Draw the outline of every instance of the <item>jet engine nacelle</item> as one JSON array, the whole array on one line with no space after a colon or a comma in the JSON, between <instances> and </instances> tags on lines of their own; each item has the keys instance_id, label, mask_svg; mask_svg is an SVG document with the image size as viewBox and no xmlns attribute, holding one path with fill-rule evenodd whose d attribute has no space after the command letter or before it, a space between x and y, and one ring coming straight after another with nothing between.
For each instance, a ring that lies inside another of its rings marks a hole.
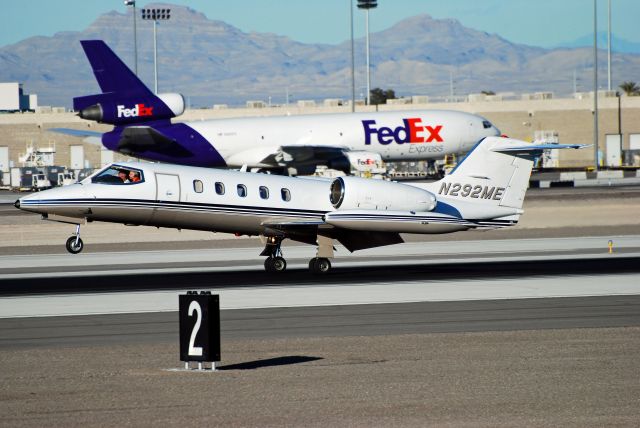
<instances>
[{"instance_id":1,"label":"jet engine nacelle","mask_svg":"<svg viewBox=\"0 0 640 428\"><path fill-rule=\"evenodd\" d=\"M156 96L152 94L137 96L133 95L126 98L110 93L74 98L74 107L81 118L114 125L123 125L168 119L181 115L185 109L185 104L183 96L177 93L160 94Z\"/></svg>"},{"instance_id":2,"label":"jet engine nacelle","mask_svg":"<svg viewBox=\"0 0 640 428\"><path fill-rule=\"evenodd\" d=\"M185 101L183 95L178 93L163 93L156 96L169 107L175 117L179 116L183 114L185 110Z\"/></svg>"},{"instance_id":3,"label":"jet engine nacelle","mask_svg":"<svg viewBox=\"0 0 640 428\"><path fill-rule=\"evenodd\" d=\"M383 210L424 212L433 210L437 203L435 195L428 191L411 186L393 182L347 176L335 179L330 186L330 200L334 208L343 210L364 209Z\"/></svg>"}]
</instances>

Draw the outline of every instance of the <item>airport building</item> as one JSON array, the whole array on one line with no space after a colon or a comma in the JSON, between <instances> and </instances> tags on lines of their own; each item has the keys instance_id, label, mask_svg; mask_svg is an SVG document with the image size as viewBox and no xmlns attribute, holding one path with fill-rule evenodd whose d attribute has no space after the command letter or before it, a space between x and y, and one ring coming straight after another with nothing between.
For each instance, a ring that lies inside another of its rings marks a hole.
<instances>
[{"instance_id":1,"label":"airport building","mask_svg":"<svg viewBox=\"0 0 640 428\"><path fill-rule=\"evenodd\" d=\"M26 94L24 93L22 84L15 82L5 82L0 84L0 112L14 112L35 111L38 106L36 94Z\"/></svg>"},{"instance_id":2,"label":"airport building","mask_svg":"<svg viewBox=\"0 0 640 428\"><path fill-rule=\"evenodd\" d=\"M471 95L458 102L431 102L427 96L417 96L378 106L356 106L357 111L428 109L446 109L464 111L482 115L495 124L505 135L527 141L541 141L568 144L593 144L593 93L578 94L573 98L556 98L547 93L524 95L517 99L500 96ZM131 158L105 150L101 145L85 143L81 139L51 132L46 129L59 127L108 131L112 126L98 124L81 119L71 112L38 111L34 113L0 114L0 172L7 174L11 167L20 167L20 159L30 147L44 148L55 153L53 163L75 170L100 167L115 160L125 160ZM610 168L629 167L640 167L640 97L627 96L617 97L614 93L604 92L599 93L599 158L601 166ZM224 106L208 109L187 110L178 121L194 121L220 118L328 113L348 113L352 110L349 104L332 100L326 103L299 103L287 106L259 106L252 102L247 108L229 108ZM583 170L595 165L595 149L560 151L548 166L560 168Z\"/></svg>"}]
</instances>

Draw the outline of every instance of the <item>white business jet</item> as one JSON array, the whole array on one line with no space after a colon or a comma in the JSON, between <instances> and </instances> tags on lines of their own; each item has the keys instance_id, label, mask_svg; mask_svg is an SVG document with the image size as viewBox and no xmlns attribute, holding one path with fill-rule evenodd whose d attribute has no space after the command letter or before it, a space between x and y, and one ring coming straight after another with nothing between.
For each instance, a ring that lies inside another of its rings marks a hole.
<instances>
[{"instance_id":1,"label":"white business jet","mask_svg":"<svg viewBox=\"0 0 640 428\"><path fill-rule=\"evenodd\" d=\"M311 272L324 273L330 271L335 239L351 251L404 242L399 233L438 234L474 229L491 229L512 226L519 221L533 163L532 159L546 149L583 147L578 145L532 144L503 137L487 137L477 145L450 175L434 183L408 184L343 176L334 180L288 177L247 172L150 163L115 163L77 184L36 193L19 199L15 204L16 208L42 214L44 219L76 224L76 233L68 239L66 245L69 252L78 254L83 248L79 224L96 221L220 232L260 236L264 243L265 269L270 272L284 271L287 266L280 247L284 238L318 246L317 255L308 263Z\"/></svg>"}]
</instances>

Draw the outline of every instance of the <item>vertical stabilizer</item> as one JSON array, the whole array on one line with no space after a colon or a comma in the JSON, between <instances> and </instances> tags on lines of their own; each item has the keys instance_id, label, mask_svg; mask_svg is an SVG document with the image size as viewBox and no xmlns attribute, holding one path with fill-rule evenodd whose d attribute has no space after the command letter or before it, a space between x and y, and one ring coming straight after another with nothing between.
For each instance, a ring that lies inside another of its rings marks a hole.
<instances>
[{"instance_id":1,"label":"vertical stabilizer","mask_svg":"<svg viewBox=\"0 0 640 428\"><path fill-rule=\"evenodd\" d=\"M533 144L514 139L499 137L487 137L477 144L448 176L429 186L439 199L444 199L453 203L460 202L466 205L474 205L518 210L522 208L535 157L541 155L542 151L549 149L582 148L582 145Z\"/></svg>"},{"instance_id":2,"label":"vertical stabilizer","mask_svg":"<svg viewBox=\"0 0 640 428\"><path fill-rule=\"evenodd\" d=\"M94 74L103 93L113 93L145 95L152 96L153 94L142 82L102 40L82 40L81 44L92 67Z\"/></svg>"}]
</instances>

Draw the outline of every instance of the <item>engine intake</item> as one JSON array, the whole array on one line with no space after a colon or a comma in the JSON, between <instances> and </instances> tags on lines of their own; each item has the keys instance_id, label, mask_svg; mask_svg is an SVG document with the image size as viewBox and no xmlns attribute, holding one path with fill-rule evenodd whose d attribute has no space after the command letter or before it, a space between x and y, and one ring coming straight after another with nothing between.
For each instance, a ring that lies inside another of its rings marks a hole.
<instances>
[{"instance_id":1,"label":"engine intake","mask_svg":"<svg viewBox=\"0 0 640 428\"><path fill-rule=\"evenodd\" d=\"M358 178L359 177L339 177L332 182L330 188L330 201L334 208L344 210L363 209L424 212L433 210L437 203L435 195L428 191L416 187L388 181Z\"/></svg>"}]
</instances>

